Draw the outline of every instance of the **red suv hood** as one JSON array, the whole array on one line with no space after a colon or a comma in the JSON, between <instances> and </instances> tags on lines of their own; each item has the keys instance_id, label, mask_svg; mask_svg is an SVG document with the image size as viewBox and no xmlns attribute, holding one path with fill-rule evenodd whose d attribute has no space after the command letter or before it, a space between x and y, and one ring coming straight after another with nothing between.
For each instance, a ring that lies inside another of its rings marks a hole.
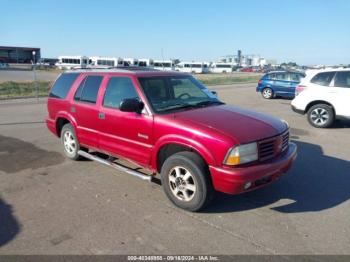
<instances>
[{"instance_id":1,"label":"red suv hood","mask_svg":"<svg viewBox=\"0 0 350 262\"><path fill-rule=\"evenodd\" d=\"M263 139L277 135L286 130L286 124L276 118L253 111L247 110L239 107L226 105L222 105L218 106L210 106L208 107L174 113L175 118L179 120L188 121L198 125L209 127L219 132L229 136L241 143L246 143Z\"/></svg>"}]
</instances>

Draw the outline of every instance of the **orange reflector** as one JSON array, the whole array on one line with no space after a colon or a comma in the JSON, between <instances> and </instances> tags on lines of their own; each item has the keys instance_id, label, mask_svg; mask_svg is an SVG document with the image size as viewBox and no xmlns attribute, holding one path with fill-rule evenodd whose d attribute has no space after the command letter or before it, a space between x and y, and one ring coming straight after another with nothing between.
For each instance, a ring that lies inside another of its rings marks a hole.
<instances>
[{"instance_id":1,"label":"orange reflector","mask_svg":"<svg viewBox=\"0 0 350 262\"><path fill-rule=\"evenodd\" d=\"M232 156L232 155L228 157L226 163L228 165L238 165L240 162L240 157L238 156Z\"/></svg>"}]
</instances>

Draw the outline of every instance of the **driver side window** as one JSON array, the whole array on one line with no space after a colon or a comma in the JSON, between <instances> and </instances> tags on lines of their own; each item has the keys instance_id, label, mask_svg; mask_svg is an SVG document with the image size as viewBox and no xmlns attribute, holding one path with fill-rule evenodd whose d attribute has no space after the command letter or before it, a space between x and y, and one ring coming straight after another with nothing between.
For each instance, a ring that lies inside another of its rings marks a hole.
<instances>
[{"instance_id":1,"label":"driver side window","mask_svg":"<svg viewBox=\"0 0 350 262\"><path fill-rule=\"evenodd\" d=\"M103 106L112 108L116 108L119 109L120 105L121 102L125 99L135 98L139 98L139 97L132 82L130 78L126 77L112 77L109 81L107 86L106 89L103 102Z\"/></svg>"}]
</instances>

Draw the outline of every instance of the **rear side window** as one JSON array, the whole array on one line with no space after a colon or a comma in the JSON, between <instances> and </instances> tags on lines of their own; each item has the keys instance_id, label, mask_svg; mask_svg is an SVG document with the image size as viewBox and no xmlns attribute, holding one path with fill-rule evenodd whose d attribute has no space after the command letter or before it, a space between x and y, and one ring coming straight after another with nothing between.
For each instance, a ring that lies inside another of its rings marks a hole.
<instances>
[{"instance_id":1,"label":"rear side window","mask_svg":"<svg viewBox=\"0 0 350 262\"><path fill-rule=\"evenodd\" d=\"M316 75L311 79L311 83L312 83L324 86L329 86L329 85L333 78L335 74L335 72L322 72L324 73L319 73Z\"/></svg>"},{"instance_id":2,"label":"rear side window","mask_svg":"<svg viewBox=\"0 0 350 262\"><path fill-rule=\"evenodd\" d=\"M290 80L292 81L299 82L300 80L303 76L300 74L294 73L290 73Z\"/></svg>"},{"instance_id":3,"label":"rear side window","mask_svg":"<svg viewBox=\"0 0 350 262\"><path fill-rule=\"evenodd\" d=\"M106 89L104 97L103 106L107 107L118 108L120 107L120 103L125 99L136 98L138 98L138 95L132 82L130 78L126 77L112 77L109 81Z\"/></svg>"},{"instance_id":4,"label":"rear side window","mask_svg":"<svg viewBox=\"0 0 350 262\"><path fill-rule=\"evenodd\" d=\"M346 71L342 72L337 72L334 83L335 88L336 87L343 87L350 88L350 71Z\"/></svg>"},{"instance_id":5,"label":"rear side window","mask_svg":"<svg viewBox=\"0 0 350 262\"><path fill-rule=\"evenodd\" d=\"M276 75L276 79L279 80L289 80L288 73L277 73Z\"/></svg>"},{"instance_id":6,"label":"rear side window","mask_svg":"<svg viewBox=\"0 0 350 262\"><path fill-rule=\"evenodd\" d=\"M268 79L275 79L276 78L276 74L275 73L271 73L267 75Z\"/></svg>"},{"instance_id":7,"label":"rear side window","mask_svg":"<svg viewBox=\"0 0 350 262\"><path fill-rule=\"evenodd\" d=\"M103 78L103 76L87 76L82 82L76 92L74 98L75 100L80 101L91 103L96 103L99 88Z\"/></svg>"},{"instance_id":8,"label":"rear side window","mask_svg":"<svg viewBox=\"0 0 350 262\"><path fill-rule=\"evenodd\" d=\"M77 78L79 74L80 73L64 73L57 79L53 86L49 95L49 97L64 99L67 95L72 85Z\"/></svg>"}]
</instances>

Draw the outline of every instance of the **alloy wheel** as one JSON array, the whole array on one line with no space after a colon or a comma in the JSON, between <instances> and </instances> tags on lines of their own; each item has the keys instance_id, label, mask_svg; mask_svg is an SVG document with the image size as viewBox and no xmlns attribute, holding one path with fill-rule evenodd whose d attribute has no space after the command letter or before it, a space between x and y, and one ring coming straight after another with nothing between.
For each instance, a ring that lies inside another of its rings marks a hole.
<instances>
[{"instance_id":1,"label":"alloy wheel","mask_svg":"<svg viewBox=\"0 0 350 262\"><path fill-rule=\"evenodd\" d=\"M320 126L324 125L328 120L329 118L329 113L323 108L316 108L311 112L310 117L311 119L314 124Z\"/></svg>"},{"instance_id":2,"label":"alloy wheel","mask_svg":"<svg viewBox=\"0 0 350 262\"><path fill-rule=\"evenodd\" d=\"M169 179L169 183L170 189L174 196L179 200L187 202L192 200L196 192L197 187L193 176L190 171L185 168L180 166L175 166L177 167L172 168L169 173L168 175Z\"/></svg>"},{"instance_id":3,"label":"alloy wheel","mask_svg":"<svg viewBox=\"0 0 350 262\"><path fill-rule=\"evenodd\" d=\"M76 146L77 148L76 142L74 136L72 132L67 130L64 134L64 138L63 139L65 151L69 154L74 154L75 150L76 152Z\"/></svg>"},{"instance_id":4,"label":"alloy wheel","mask_svg":"<svg viewBox=\"0 0 350 262\"><path fill-rule=\"evenodd\" d=\"M272 90L268 88L267 88L263 90L263 97L266 98L271 98L272 96Z\"/></svg>"}]
</instances>

